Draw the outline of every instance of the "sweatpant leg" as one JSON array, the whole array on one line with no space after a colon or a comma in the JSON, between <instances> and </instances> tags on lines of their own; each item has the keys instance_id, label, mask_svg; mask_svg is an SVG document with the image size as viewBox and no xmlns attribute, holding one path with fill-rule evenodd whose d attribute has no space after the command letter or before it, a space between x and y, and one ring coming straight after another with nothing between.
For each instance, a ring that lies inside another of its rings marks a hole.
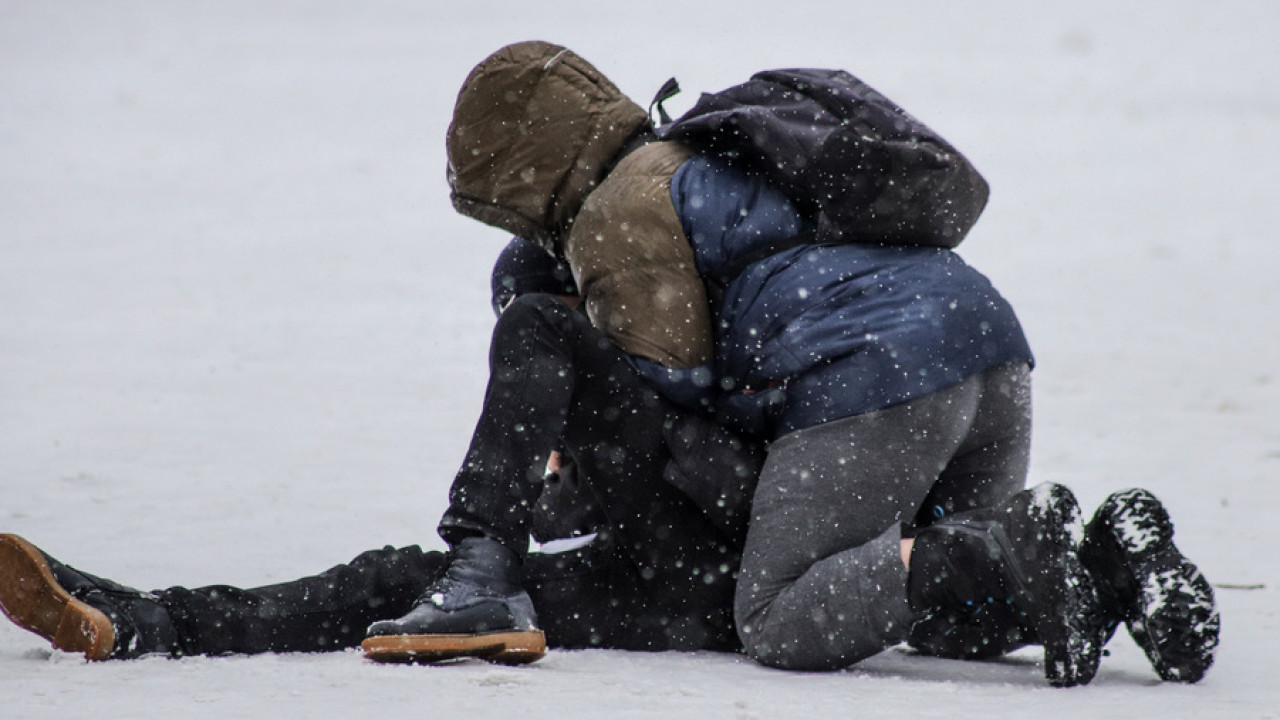
<instances>
[{"instance_id":1,"label":"sweatpant leg","mask_svg":"<svg viewBox=\"0 0 1280 720\"><path fill-rule=\"evenodd\" d=\"M1017 362L990 369L983 374L983 392L978 414L969 435L930 493L917 518L916 527L924 527L942 517L975 509L998 505L1025 488L1030 455L1032 416L1030 368ZM1005 603L939 609L913 624L908 643L920 653L949 658L982 658L1000 655L1037 640L1025 617Z\"/></svg>"},{"instance_id":2,"label":"sweatpant leg","mask_svg":"<svg viewBox=\"0 0 1280 720\"><path fill-rule=\"evenodd\" d=\"M351 561L316 575L248 590L221 584L197 588L174 587L154 593L169 613L184 652L191 655L239 653L334 651L358 645L366 636L367 626L377 620L400 617L411 609L415 600L443 569L445 554L413 546L366 551Z\"/></svg>"},{"instance_id":3,"label":"sweatpant leg","mask_svg":"<svg viewBox=\"0 0 1280 720\"><path fill-rule=\"evenodd\" d=\"M857 662L905 639L913 619L906 596L907 572L900 559L900 521L913 521L933 486L965 439L977 413L981 391L980 375L956 385L906 404L793 432L776 441L770 448L756 493L735 600L735 618L747 653L764 664L793 669L835 669Z\"/></svg>"},{"instance_id":4,"label":"sweatpant leg","mask_svg":"<svg viewBox=\"0 0 1280 720\"><path fill-rule=\"evenodd\" d=\"M982 385L977 414L965 439L929 493L916 526L926 525L941 516L997 505L1025 488L1029 463L1032 434L1031 370L1025 363L1010 363L989 369L980 376Z\"/></svg>"}]
</instances>

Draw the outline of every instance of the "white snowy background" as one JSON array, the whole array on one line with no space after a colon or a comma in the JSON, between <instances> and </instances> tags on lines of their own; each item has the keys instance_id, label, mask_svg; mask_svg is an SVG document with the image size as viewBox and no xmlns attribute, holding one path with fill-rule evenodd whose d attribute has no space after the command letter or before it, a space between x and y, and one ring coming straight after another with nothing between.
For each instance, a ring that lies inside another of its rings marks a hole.
<instances>
[{"instance_id":1,"label":"white snowy background","mask_svg":"<svg viewBox=\"0 0 1280 720\"><path fill-rule=\"evenodd\" d=\"M1223 642L1215 669L1197 686L1162 685L1123 632L1091 686L1064 691L1045 686L1037 651L979 664L922 659L897 648L841 674L794 674L763 668L735 655L557 651L530 668L376 666L354 653L86 663L0 621L0 718L631 717L1280 717L1280 644L1280 215L1280 4L1237 0L916 1L624 2L585 1L155 2L0 0L0 530L24 535L64 561L137 586L270 583L312 573L384 543L442 546L433 529L481 402L489 328L488 269L506 236L453 214L446 193L442 139L457 88L472 65L504 43L536 37L572 46L643 104L671 74L687 89L672 110L769 66L844 67L865 79L963 148L994 186L988 211L960 250L1015 303L1038 356L1033 480L1068 483L1089 512L1112 489L1146 485L1168 503L1182 548L1222 587Z\"/></svg>"}]
</instances>

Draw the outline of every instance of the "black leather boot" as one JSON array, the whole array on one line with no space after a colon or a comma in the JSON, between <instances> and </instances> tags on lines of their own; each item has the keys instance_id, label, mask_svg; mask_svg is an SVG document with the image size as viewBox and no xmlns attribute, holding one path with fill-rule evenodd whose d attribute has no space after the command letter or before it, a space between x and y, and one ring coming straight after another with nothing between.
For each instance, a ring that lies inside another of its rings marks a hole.
<instances>
[{"instance_id":1,"label":"black leather boot","mask_svg":"<svg viewBox=\"0 0 1280 720\"><path fill-rule=\"evenodd\" d=\"M530 597L520 584L520 562L516 554L495 540L483 537L471 537L459 543L443 576L427 588L410 612L400 619L373 622L361 647L374 660L398 662L418 661L429 662L461 657L476 657L509 664L533 662L545 654L545 637L537 627L536 615Z\"/></svg>"},{"instance_id":2,"label":"black leather boot","mask_svg":"<svg viewBox=\"0 0 1280 720\"><path fill-rule=\"evenodd\" d=\"M1096 673L1107 630L1099 611L1097 589L1078 558L1078 550L1083 531L1078 505L1071 491L1061 485L1045 484L1017 494L1000 506L948 516L918 532L911 555L908 594L912 608L921 614L921 622L969 607L976 613L983 604L991 604L993 613L1004 603L1012 610L1004 620L1013 628L1023 624L1044 648L1046 678L1052 685L1063 687L1088 683ZM1019 642L1021 636L996 642Z\"/></svg>"},{"instance_id":3,"label":"black leather boot","mask_svg":"<svg viewBox=\"0 0 1280 720\"><path fill-rule=\"evenodd\" d=\"M31 543L16 535L0 534L0 609L18 625L47 639L59 650L84 654L90 660L131 658L150 653L183 654L167 611L156 596L79 571L48 556Z\"/></svg>"},{"instance_id":4,"label":"black leather boot","mask_svg":"<svg viewBox=\"0 0 1280 720\"><path fill-rule=\"evenodd\" d=\"M1178 551L1173 542L1174 529L1165 508L1153 494L1140 488L1114 493L1103 502L1087 526L1080 557L1099 588L1104 611L1114 624L1124 620L1133 639L1144 651L1160 677L1165 680L1192 683L1199 681L1211 666L1219 640L1220 618L1212 587L1196 566Z\"/></svg>"},{"instance_id":5,"label":"black leather boot","mask_svg":"<svg viewBox=\"0 0 1280 720\"><path fill-rule=\"evenodd\" d=\"M1028 617L1009 600L978 603L950 608L938 608L922 617L913 624L907 642L912 649L924 655L951 659L980 660L1002 656L1027 645L1040 644Z\"/></svg>"}]
</instances>

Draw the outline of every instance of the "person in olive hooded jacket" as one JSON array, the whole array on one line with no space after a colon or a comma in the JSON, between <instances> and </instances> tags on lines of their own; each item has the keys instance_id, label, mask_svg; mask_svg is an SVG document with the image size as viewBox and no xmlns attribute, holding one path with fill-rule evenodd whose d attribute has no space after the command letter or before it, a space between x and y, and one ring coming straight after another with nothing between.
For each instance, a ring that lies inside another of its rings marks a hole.
<instances>
[{"instance_id":1,"label":"person in olive hooded jacket","mask_svg":"<svg viewBox=\"0 0 1280 720\"><path fill-rule=\"evenodd\" d=\"M1044 645L1046 678L1057 686L1089 682L1112 630L1125 619L1162 675L1197 680L1212 659L1218 617L1209 586L1186 559L1164 546L1161 575L1147 562L1107 544L1108 552L1088 552L1076 499L1061 485L1024 490L1030 439L1030 351L1013 310L987 279L947 249L866 244L801 245L761 258L730 279L713 314L706 283L725 267L812 224L785 195L730 160L655 136L648 115L587 61L559 45L526 41L500 49L474 68L460 91L446 141L453 204L463 214L536 242L570 266L588 317L669 400L705 411L730 428L756 435L770 445L755 495L735 600L737 630L748 654L766 664L799 669L841 668L910 637L914 627L937 633L978 626L982 653L999 652L1029 638ZM528 509L491 490L519 486L522 470L470 454L455 482L440 534L452 544L479 543L516 565L525 550ZM483 573L462 566L448 592L427 596L402 620L372 626L372 635L429 638L467 626L456 620L489 601ZM1171 528L1162 510L1134 501L1104 513L1138 515L1147 527ZM1132 587L1158 578L1159 596L1179 602L1141 605ZM1109 521L1093 522L1096 549Z\"/></svg>"}]
</instances>

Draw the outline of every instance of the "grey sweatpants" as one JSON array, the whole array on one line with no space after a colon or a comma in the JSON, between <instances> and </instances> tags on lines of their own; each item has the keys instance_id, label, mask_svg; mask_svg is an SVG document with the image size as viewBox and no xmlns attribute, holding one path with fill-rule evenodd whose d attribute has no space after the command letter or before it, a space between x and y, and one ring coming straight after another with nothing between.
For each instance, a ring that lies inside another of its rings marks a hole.
<instances>
[{"instance_id":1,"label":"grey sweatpants","mask_svg":"<svg viewBox=\"0 0 1280 720\"><path fill-rule=\"evenodd\" d=\"M1030 370L1023 363L998 366L948 388L904 404L796 431L777 440L770 448L756 492L735 600L735 618L746 652L763 664L799 670L840 669L905 640L914 618L907 601L907 573L900 556L901 523L926 525L933 517L996 504L1024 488L1031 436Z\"/></svg>"}]
</instances>

